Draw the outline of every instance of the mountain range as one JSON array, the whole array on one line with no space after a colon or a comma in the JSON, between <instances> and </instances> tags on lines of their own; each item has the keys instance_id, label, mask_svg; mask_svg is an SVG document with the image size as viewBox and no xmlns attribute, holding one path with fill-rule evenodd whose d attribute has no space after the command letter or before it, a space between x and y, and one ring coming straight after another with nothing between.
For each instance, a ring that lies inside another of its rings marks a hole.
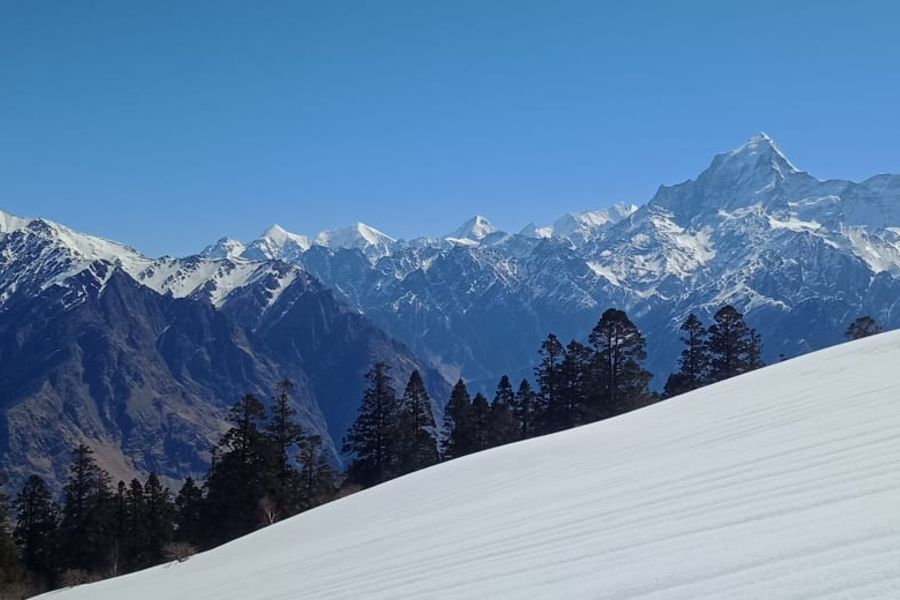
<instances>
[{"instance_id":1,"label":"mountain range","mask_svg":"<svg viewBox=\"0 0 900 600\"><path fill-rule=\"evenodd\" d=\"M489 389L500 375L530 376L540 342L551 331L563 339L584 338L606 307L624 308L648 338L648 365L658 389L679 356L678 326L690 311L707 320L724 303L734 304L761 334L768 362L835 344L853 318L868 313L887 328L900 326L900 313L894 307L900 292L900 175L878 175L861 182L819 179L795 167L768 136L761 133L734 150L717 155L699 177L663 187L644 205L618 204L603 210L566 214L548 225L531 224L517 233L501 231L479 215L439 238L396 239L362 223L307 236L273 226L250 243L223 238L190 257L148 258L128 246L73 231L51 221L0 214L0 455L16 476L31 470L59 477L69 444L89 440L114 473L155 470L173 478L203 470L210 441L221 432L224 409L246 391L269 395L276 380L287 376L298 383L296 401L307 428L323 435L336 462L340 437L356 412L366 367L378 357L394 365L398 383L413 367L425 371L439 413L449 381L461 376L478 389Z\"/></svg>"}]
</instances>

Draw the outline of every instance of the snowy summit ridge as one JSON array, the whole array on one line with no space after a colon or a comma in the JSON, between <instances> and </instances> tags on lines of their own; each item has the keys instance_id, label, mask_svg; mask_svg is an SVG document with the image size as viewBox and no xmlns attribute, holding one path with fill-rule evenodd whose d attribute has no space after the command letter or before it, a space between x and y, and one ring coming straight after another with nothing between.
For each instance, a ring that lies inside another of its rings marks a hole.
<instances>
[{"instance_id":1,"label":"snowy summit ridge","mask_svg":"<svg viewBox=\"0 0 900 600\"><path fill-rule=\"evenodd\" d=\"M838 342L848 315L870 314L888 327L900 327L900 313L890 310L893 298L900 297L900 175L879 175L861 182L818 179L796 168L768 135L759 133L735 149L717 155L700 175L674 185L663 185L645 205L621 203L604 209L564 214L549 225L530 225L517 234L501 232L483 216L474 216L445 237L401 241L362 223L305 236L275 225L247 244L223 238L194 257L150 259L128 247L75 232L47 221L0 214L0 302L18 290L43 290L91 267L98 260L115 266L158 292L179 296L202 295L218 305L252 278L252 270L280 261L311 274L345 302L418 353L445 365L447 377L488 378L500 373L529 376L539 331L553 331L565 339L583 335L609 305L629 311L651 336L650 370L661 374L670 370L676 357L677 325L692 310L709 317L717 305L732 303L761 331L769 360L782 354L791 356ZM504 339L502 349L490 342Z\"/></svg>"}]
</instances>

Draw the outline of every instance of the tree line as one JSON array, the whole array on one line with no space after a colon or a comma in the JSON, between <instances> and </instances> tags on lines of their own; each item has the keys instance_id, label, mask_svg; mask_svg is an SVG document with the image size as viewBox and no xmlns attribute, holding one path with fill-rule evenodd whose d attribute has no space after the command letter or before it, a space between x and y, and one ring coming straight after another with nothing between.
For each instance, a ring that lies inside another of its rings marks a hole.
<instances>
[{"instance_id":1,"label":"tree line","mask_svg":"<svg viewBox=\"0 0 900 600\"><path fill-rule=\"evenodd\" d=\"M0 598L23 598L42 591L127 573L171 560L183 560L196 551L211 548L251 532L263 526L333 499L338 492L338 478L323 452L321 437L303 434L290 401L291 382L280 382L269 412L254 395L246 395L230 409L227 418L230 426L212 450L212 460L204 483L199 484L189 477L174 496L155 474L112 486L110 475L97 464L92 449L82 443L74 449L59 504L42 478L32 474L14 499L0 494Z\"/></svg>"},{"instance_id":2,"label":"tree line","mask_svg":"<svg viewBox=\"0 0 900 600\"><path fill-rule=\"evenodd\" d=\"M15 499L0 494L0 591L0 597L18 598L57 587L130 572L170 560L182 560L195 551L213 547L343 495L448 460L501 445L605 419L763 366L761 338L734 307L727 305L717 311L708 327L692 312L680 326L682 347L676 370L667 377L662 395L650 391L651 374L644 368L646 340L624 311L611 309L604 312L584 343L572 339L565 345L552 333L541 344L532 382L526 377L515 387L507 375L501 377L491 400L480 391L472 396L461 378L453 387L438 427L434 407L419 371L413 371L399 394L387 364L378 361L366 375L367 384L357 418L345 436L341 451L351 459L345 473L336 474L323 452L321 437L304 434L291 403L292 383L280 382L269 410L254 395L245 395L228 411L228 429L212 449L212 460L204 482L199 484L189 477L174 496L155 474L112 487L110 475L98 466L90 448L82 444L74 449L60 503L55 502L47 484L37 475L29 477ZM845 334L852 340L882 331L870 316L853 321Z\"/></svg>"}]
</instances>

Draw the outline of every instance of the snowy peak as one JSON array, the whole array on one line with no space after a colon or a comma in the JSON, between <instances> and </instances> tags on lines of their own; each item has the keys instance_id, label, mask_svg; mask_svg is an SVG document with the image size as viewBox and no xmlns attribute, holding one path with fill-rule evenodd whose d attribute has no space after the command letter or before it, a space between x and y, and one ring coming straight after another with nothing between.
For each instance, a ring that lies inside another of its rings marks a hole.
<instances>
[{"instance_id":1,"label":"snowy peak","mask_svg":"<svg viewBox=\"0 0 900 600\"><path fill-rule=\"evenodd\" d=\"M235 258L240 256L246 249L246 245L239 241L226 237L222 237L216 243L206 247L200 252L199 256L206 258L218 259L225 258Z\"/></svg>"},{"instance_id":2,"label":"snowy peak","mask_svg":"<svg viewBox=\"0 0 900 600\"><path fill-rule=\"evenodd\" d=\"M767 134L759 133L738 148L718 155L714 158L709 168L700 175L698 182L714 183L720 185L730 185L738 189L747 189L751 191L757 191L800 172L787 158ZM762 186L754 190L752 186Z\"/></svg>"},{"instance_id":3,"label":"snowy peak","mask_svg":"<svg viewBox=\"0 0 900 600\"><path fill-rule=\"evenodd\" d=\"M559 238L568 240L572 242L583 242L596 236L608 226L613 225L626 218L636 211L638 207L632 204L616 203L608 208L599 210L566 213L549 226L539 227L532 223L525 227L519 234L527 237L542 238Z\"/></svg>"},{"instance_id":4,"label":"snowy peak","mask_svg":"<svg viewBox=\"0 0 900 600\"><path fill-rule=\"evenodd\" d=\"M464 223L454 231L444 236L445 239L458 240L467 240L477 242L498 231L484 216L476 215Z\"/></svg>"},{"instance_id":5,"label":"snowy peak","mask_svg":"<svg viewBox=\"0 0 900 600\"><path fill-rule=\"evenodd\" d=\"M255 260L281 259L286 260L295 259L311 247L309 239L305 236L292 233L276 224L265 231L262 236L248 245L242 254L243 257Z\"/></svg>"},{"instance_id":6,"label":"snowy peak","mask_svg":"<svg viewBox=\"0 0 900 600\"><path fill-rule=\"evenodd\" d=\"M767 133L761 132L751 137L744 145L726 154L730 159L756 166L770 166L784 173L798 172L797 168L793 165Z\"/></svg>"},{"instance_id":7,"label":"snowy peak","mask_svg":"<svg viewBox=\"0 0 900 600\"><path fill-rule=\"evenodd\" d=\"M353 225L343 228L322 231L316 235L313 244L330 248L358 249L371 259L378 258L388 255L397 240L372 227L358 221Z\"/></svg>"}]
</instances>

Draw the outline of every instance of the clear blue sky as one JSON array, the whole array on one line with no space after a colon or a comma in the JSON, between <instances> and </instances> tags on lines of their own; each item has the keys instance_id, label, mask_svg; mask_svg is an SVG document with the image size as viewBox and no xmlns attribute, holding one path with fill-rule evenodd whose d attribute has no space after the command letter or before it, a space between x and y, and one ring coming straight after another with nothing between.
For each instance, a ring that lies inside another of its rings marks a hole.
<instances>
[{"instance_id":1,"label":"clear blue sky","mask_svg":"<svg viewBox=\"0 0 900 600\"><path fill-rule=\"evenodd\" d=\"M864 178L877 172L900 171L900 9L894 1L549 1L330 1L16 1L0 5L0 208L20 214L45 216L81 229L125 241L151 254L190 252L222 235L251 239L274 221L303 234L360 220L400 237L443 234L477 211L508 230L552 220L564 211L604 207L615 201L646 202L660 183L674 183L696 175L717 152L734 147L759 130L770 133L796 165L822 178Z\"/></svg>"}]
</instances>

